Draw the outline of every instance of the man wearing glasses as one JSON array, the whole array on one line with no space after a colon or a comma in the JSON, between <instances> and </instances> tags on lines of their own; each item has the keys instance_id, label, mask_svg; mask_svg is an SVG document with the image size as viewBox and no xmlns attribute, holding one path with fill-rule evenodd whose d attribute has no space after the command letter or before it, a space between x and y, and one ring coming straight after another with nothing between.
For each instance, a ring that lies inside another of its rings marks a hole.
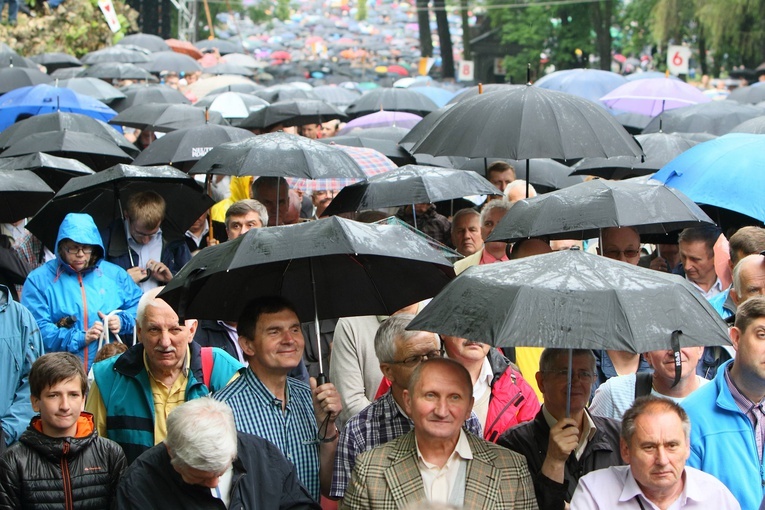
<instances>
[{"instance_id":1,"label":"man wearing glasses","mask_svg":"<svg viewBox=\"0 0 765 510\"><path fill-rule=\"evenodd\" d=\"M118 220L111 225L104 237L104 244L107 250L106 259L124 268L143 292L167 283L180 268L191 259L191 254L183 238L170 242L162 236L161 224L164 219L166 205L164 200L158 193L151 191L141 191L130 196L125 205L125 221Z\"/></svg>"},{"instance_id":2,"label":"man wearing glasses","mask_svg":"<svg viewBox=\"0 0 765 510\"><path fill-rule=\"evenodd\" d=\"M594 470L623 464L620 454L620 426L617 420L590 415L586 409L595 376L595 359L591 350L573 349L571 376L568 369L569 353L567 349L548 349L544 350L540 358L540 370L536 375L538 385L544 396L544 404L534 420L514 427L501 436L498 443L525 456L533 478L539 509L563 509L571 499L580 477ZM568 399L570 398L570 411L567 416ZM570 383L570 397L567 390Z\"/></svg>"},{"instance_id":3,"label":"man wearing glasses","mask_svg":"<svg viewBox=\"0 0 765 510\"><path fill-rule=\"evenodd\" d=\"M375 336L375 352L379 360L382 373L391 383L390 389L382 396L349 420L341 432L334 463L334 469L330 497L337 499L342 498L349 483L357 455L404 435L413 429L413 422L404 410L404 391L408 388L412 374L422 361L433 358L443 357L439 339L434 333L419 331L407 331L406 328L415 316L410 314L397 314L386 320L380 327ZM476 415L472 412L470 417L465 423L467 430L481 437L481 427Z\"/></svg>"}]
</instances>

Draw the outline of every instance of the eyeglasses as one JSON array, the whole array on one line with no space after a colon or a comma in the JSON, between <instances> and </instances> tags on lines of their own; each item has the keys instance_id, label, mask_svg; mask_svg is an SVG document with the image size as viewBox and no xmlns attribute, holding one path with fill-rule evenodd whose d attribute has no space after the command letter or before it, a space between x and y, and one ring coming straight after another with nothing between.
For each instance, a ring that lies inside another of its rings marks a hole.
<instances>
[{"instance_id":1,"label":"eyeglasses","mask_svg":"<svg viewBox=\"0 0 765 510\"><path fill-rule=\"evenodd\" d=\"M93 250L93 246L80 246L71 245L63 248L68 254L72 255L76 255L81 251L83 254L88 255L92 254Z\"/></svg>"},{"instance_id":2,"label":"eyeglasses","mask_svg":"<svg viewBox=\"0 0 765 510\"><path fill-rule=\"evenodd\" d=\"M412 367L417 365L426 360L431 359L443 357L443 350L434 350L424 354L420 355L416 355L410 356L400 361L394 361L390 364L399 364L403 365L407 367Z\"/></svg>"},{"instance_id":3,"label":"eyeglasses","mask_svg":"<svg viewBox=\"0 0 765 510\"><path fill-rule=\"evenodd\" d=\"M622 253L625 258L633 258L637 257L640 253L640 251L636 249L619 250L617 249L609 249L604 251L604 255L608 258L617 259Z\"/></svg>"},{"instance_id":4,"label":"eyeglasses","mask_svg":"<svg viewBox=\"0 0 765 510\"><path fill-rule=\"evenodd\" d=\"M585 370L579 370L573 372L571 376L572 381L576 377L585 382L594 380L595 374L589 371ZM568 369L562 369L558 370L554 370L544 371L543 373L551 375L558 378L564 378L568 379L569 373Z\"/></svg>"}]
</instances>

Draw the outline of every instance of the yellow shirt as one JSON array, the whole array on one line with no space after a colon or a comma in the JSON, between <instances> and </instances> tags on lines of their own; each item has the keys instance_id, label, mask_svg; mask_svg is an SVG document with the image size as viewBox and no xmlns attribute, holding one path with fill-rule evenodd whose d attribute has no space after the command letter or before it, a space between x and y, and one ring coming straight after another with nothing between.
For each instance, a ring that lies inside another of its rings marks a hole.
<instances>
[{"instance_id":1,"label":"yellow shirt","mask_svg":"<svg viewBox=\"0 0 765 510\"><path fill-rule=\"evenodd\" d=\"M154 439L155 445L163 441L167 434L167 427L166 423L167 417L174 408L185 402L185 391L188 381L188 376L190 361L190 349L187 348L183 369L172 385L169 389L164 383L155 379L149 367L145 351L144 352L144 364L149 378L155 413L154 426Z\"/></svg>"}]
</instances>

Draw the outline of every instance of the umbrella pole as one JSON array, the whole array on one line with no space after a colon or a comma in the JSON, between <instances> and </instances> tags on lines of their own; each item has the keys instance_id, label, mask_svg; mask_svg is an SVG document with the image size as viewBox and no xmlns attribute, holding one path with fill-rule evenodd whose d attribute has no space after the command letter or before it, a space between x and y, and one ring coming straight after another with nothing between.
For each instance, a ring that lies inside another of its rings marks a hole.
<instances>
[{"instance_id":1,"label":"umbrella pole","mask_svg":"<svg viewBox=\"0 0 765 510\"><path fill-rule=\"evenodd\" d=\"M414 228L417 229L417 221L416 214L415 205L413 202L412 206L412 210L413 218Z\"/></svg>"},{"instance_id":2,"label":"umbrella pole","mask_svg":"<svg viewBox=\"0 0 765 510\"><path fill-rule=\"evenodd\" d=\"M279 221L280 199L280 190L281 186L280 185L279 179L277 176L277 186L276 215L276 219L274 225L275 226L279 226Z\"/></svg>"},{"instance_id":3,"label":"umbrella pole","mask_svg":"<svg viewBox=\"0 0 765 510\"><path fill-rule=\"evenodd\" d=\"M121 202L121 199L119 195L119 191L115 189L115 194L117 199L117 203L120 215L120 218L124 225L125 218L124 213ZM126 241L128 245L128 249L127 250L129 257L131 267L135 267L134 258L133 260L132 251L129 245L129 232L125 232L126 237Z\"/></svg>"},{"instance_id":4,"label":"umbrella pole","mask_svg":"<svg viewBox=\"0 0 765 510\"><path fill-rule=\"evenodd\" d=\"M309 258L309 266L312 288L312 294L314 306L314 325L317 344L317 356L319 368L319 373L316 379L317 381L317 386L320 386L328 381L324 373L321 346L320 326L318 314L318 304L316 294L316 287L314 271L314 262L313 258Z\"/></svg>"},{"instance_id":5,"label":"umbrella pole","mask_svg":"<svg viewBox=\"0 0 765 510\"><path fill-rule=\"evenodd\" d=\"M568 349L568 378L567 391L566 408L566 412L565 417L570 419L571 415L571 389L573 378L573 372L572 374L573 366L573 349Z\"/></svg>"},{"instance_id":6,"label":"umbrella pole","mask_svg":"<svg viewBox=\"0 0 765 510\"><path fill-rule=\"evenodd\" d=\"M530 160L526 158L526 198L529 198L530 188Z\"/></svg>"},{"instance_id":7,"label":"umbrella pole","mask_svg":"<svg viewBox=\"0 0 765 510\"><path fill-rule=\"evenodd\" d=\"M212 211L208 210L208 216L207 220L208 224L208 246L211 245L212 241L214 237L213 232L213 222L211 212ZM205 187L207 191L208 196L212 196L211 189L211 178L212 178L211 174L207 174L206 178Z\"/></svg>"}]
</instances>

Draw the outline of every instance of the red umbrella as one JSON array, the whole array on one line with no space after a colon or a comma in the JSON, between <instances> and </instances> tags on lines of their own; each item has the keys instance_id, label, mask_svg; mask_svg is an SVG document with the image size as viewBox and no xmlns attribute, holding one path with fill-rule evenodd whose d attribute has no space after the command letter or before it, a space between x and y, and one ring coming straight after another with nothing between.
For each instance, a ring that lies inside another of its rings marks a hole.
<instances>
[{"instance_id":1,"label":"red umbrella","mask_svg":"<svg viewBox=\"0 0 765 510\"><path fill-rule=\"evenodd\" d=\"M288 52L283 50L279 50L274 52L273 52L270 57L275 60L290 60L292 55Z\"/></svg>"},{"instance_id":2,"label":"red umbrella","mask_svg":"<svg viewBox=\"0 0 765 510\"><path fill-rule=\"evenodd\" d=\"M400 65L395 64L393 65L388 66L387 71L389 73L393 73L397 74L401 76L408 77L409 75L409 71Z\"/></svg>"},{"instance_id":3,"label":"red umbrella","mask_svg":"<svg viewBox=\"0 0 765 510\"><path fill-rule=\"evenodd\" d=\"M182 41L175 39L168 39L164 41L174 52L181 53L190 56L196 60L201 59L203 55L200 50L191 43L187 41Z\"/></svg>"}]
</instances>

